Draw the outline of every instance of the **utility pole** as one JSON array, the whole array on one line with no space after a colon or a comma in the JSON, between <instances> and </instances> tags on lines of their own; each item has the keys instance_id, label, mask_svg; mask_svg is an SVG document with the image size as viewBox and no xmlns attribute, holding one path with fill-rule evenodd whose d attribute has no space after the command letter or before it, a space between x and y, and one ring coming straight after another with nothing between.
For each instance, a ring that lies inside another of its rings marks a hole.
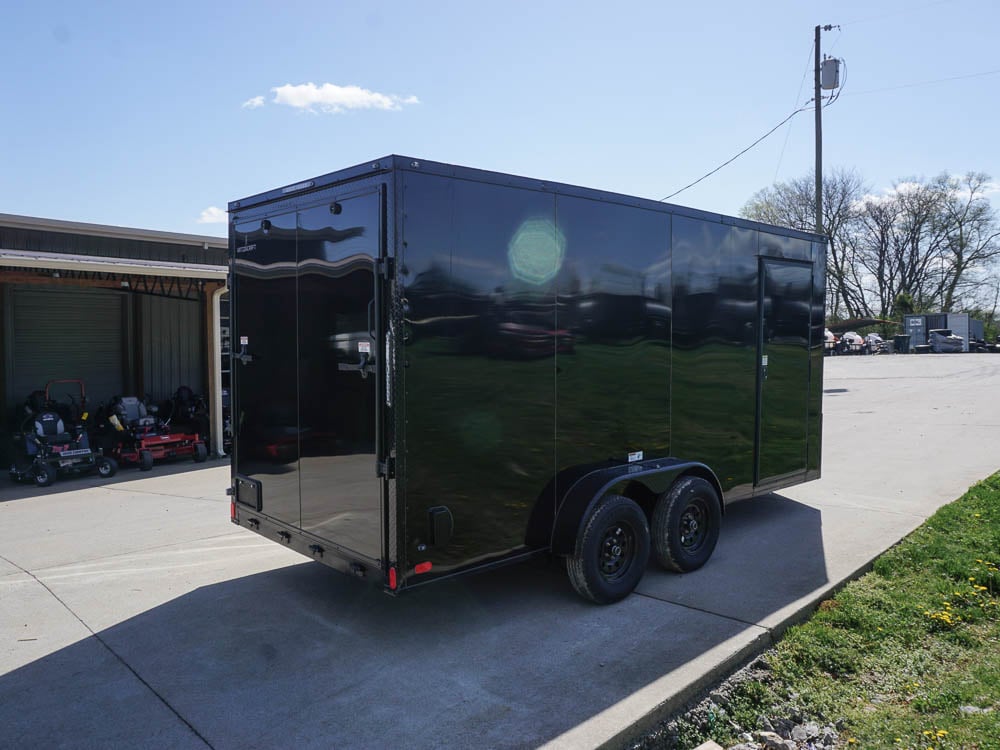
<instances>
[{"instance_id":1,"label":"utility pole","mask_svg":"<svg viewBox=\"0 0 1000 750\"><path fill-rule=\"evenodd\" d=\"M815 198L816 220L816 233L823 235L822 190L822 116L821 75L820 71L821 61L821 28L818 24L815 28L814 53L815 64L814 75L815 131ZM824 28L829 31L832 26L828 25Z\"/></svg>"},{"instance_id":2,"label":"utility pole","mask_svg":"<svg viewBox=\"0 0 1000 750\"><path fill-rule=\"evenodd\" d=\"M831 59L821 63L821 31L829 31L840 26L829 25L815 26L814 54L815 59L814 82L815 123L815 196L816 218L816 234L824 235L822 196L823 187L822 174L822 89L836 89L839 85L839 62ZM833 72L830 80L824 80L823 67L827 64L833 64Z\"/></svg>"}]
</instances>

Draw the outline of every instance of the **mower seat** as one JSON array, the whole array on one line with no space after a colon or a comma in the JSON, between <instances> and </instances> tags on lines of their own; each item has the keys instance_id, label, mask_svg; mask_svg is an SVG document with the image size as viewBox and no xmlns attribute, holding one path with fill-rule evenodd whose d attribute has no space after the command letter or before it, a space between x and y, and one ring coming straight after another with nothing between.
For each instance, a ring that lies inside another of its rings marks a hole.
<instances>
[{"instance_id":1,"label":"mower seat","mask_svg":"<svg viewBox=\"0 0 1000 750\"><path fill-rule=\"evenodd\" d=\"M120 397L115 406L115 410L119 417L125 424L138 427L151 427L156 425L156 418L148 415L145 406L136 396Z\"/></svg>"},{"instance_id":2,"label":"mower seat","mask_svg":"<svg viewBox=\"0 0 1000 750\"><path fill-rule=\"evenodd\" d=\"M49 410L40 412L35 420L34 425L36 437L40 440L48 444L59 444L71 442L73 439L72 435L66 432L63 421L57 412Z\"/></svg>"}]
</instances>

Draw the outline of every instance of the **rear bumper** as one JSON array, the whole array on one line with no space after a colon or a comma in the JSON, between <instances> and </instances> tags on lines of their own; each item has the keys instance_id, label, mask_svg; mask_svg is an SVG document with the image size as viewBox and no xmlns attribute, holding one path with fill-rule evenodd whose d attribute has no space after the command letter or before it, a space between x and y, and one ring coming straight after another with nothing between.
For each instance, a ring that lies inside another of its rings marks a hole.
<instances>
[{"instance_id":1,"label":"rear bumper","mask_svg":"<svg viewBox=\"0 0 1000 750\"><path fill-rule=\"evenodd\" d=\"M231 521L270 540L275 541L295 551L308 558L368 583L382 587L389 593L398 593L389 588L388 574L380 561L371 560L294 527L275 520L233 500L232 505Z\"/></svg>"}]
</instances>

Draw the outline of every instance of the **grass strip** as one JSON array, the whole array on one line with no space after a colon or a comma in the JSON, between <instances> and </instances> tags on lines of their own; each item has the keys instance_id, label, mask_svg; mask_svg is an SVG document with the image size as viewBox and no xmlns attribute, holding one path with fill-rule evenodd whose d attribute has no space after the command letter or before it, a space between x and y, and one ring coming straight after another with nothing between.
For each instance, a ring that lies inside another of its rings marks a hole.
<instances>
[{"instance_id":1,"label":"grass strip","mask_svg":"<svg viewBox=\"0 0 1000 750\"><path fill-rule=\"evenodd\" d=\"M811 721L833 725L838 728L837 748L1000 749L1000 472L970 488L960 499L942 508L903 541L876 560L873 570L824 602L807 622L789 629L780 642L755 662L742 679L734 679L718 700L671 722L637 745L644 748L690 748L709 738L727 747L747 740L746 735L764 727Z\"/></svg>"}]
</instances>

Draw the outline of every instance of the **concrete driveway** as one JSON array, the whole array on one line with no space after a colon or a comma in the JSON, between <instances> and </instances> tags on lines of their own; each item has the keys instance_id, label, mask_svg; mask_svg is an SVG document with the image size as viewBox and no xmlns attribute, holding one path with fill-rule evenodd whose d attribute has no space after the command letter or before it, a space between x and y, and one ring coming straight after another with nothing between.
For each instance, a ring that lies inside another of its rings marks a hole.
<instances>
[{"instance_id":1,"label":"concrete driveway","mask_svg":"<svg viewBox=\"0 0 1000 750\"><path fill-rule=\"evenodd\" d=\"M1000 357L958 354L834 358L826 360L823 480L730 507L717 553L704 569L682 577L650 567L637 593L614 607L595 607L576 597L559 567L542 563L520 565L390 598L228 523L227 465L122 471L112 484L92 479L67 480L47 490L11 486L0 491L0 747L348 748L509 747L587 747L619 743L748 655L770 644L782 629L946 503L1000 466Z\"/></svg>"}]
</instances>

